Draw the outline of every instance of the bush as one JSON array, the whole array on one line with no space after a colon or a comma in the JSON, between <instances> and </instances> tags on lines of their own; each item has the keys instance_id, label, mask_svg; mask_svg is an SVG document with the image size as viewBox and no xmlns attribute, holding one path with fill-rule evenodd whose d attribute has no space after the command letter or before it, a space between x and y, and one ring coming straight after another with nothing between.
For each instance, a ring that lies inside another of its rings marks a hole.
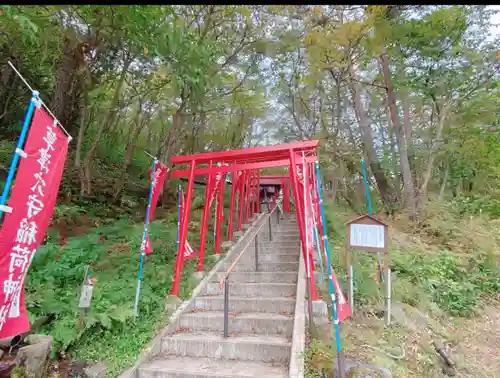
<instances>
[{"instance_id":1,"label":"bush","mask_svg":"<svg viewBox=\"0 0 500 378\"><path fill-rule=\"evenodd\" d=\"M415 307L422 307L430 301L435 302L442 309L453 315L462 316L470 316L475 314L483 298L496 296L500 290L500 267L497 262L499 254L500 233L487 217L460 217L451 203L441 204L432 202L427 205L420 223L409 222L407 218L400 217L391 223L392 240L390 253L392 269L395 274L393 285L393 297ZM382 286L376 284L377 266L375 255L371 254L354 252L354 286L356 302L362 305L371 305L380 301L383 297ZM330 244L334 262L338 254L342 257L346 242L345 222L351 213L331 202L325 204ZM342 287L346 288L344 263L334 267L338 272ZM411 234L420 236L417 241ZM422 243L421 239L427 241L430 245Z\"/></svg>"},{"instance_id":2,"label":"bush","mask_svg":"<svg viewBox=\"0 0 500 378\"><path fill-rule=\"evenodd\" d=\"M322 378L328 376L331 371L333 363L335 360L335 353L332 346L325 344L322 340L313 339L310 346L306 348L304 352L305 374L305 378Z\"/></svg>"},{"instance_id":3,"label":"bush","mask_svg":"<svg viewBox=\"0 0 500 378\"><path fill-rule=\"evenodd\" d=\"M474 253L463 263L455 253L448 251L443 251L434 256L420 254L407 257L403 259L394 259L393 264L393 269L398 272L399 276L408 279L411 283L424 289L439 306L453 315L464 316L470 316L476 313L478 302L482 295L495 294L500 288L500 270L487 260L484 254Z\"/></svg>"},{"instance_id":4,"label":"bush","mask_svg":"<svg viewBox=\"0 0 500 378\"><path fill-rule=\"evenodd\" d=\"M124 219L112 225L90 230L88 235L69 238L64 248L52 241L40 247L34 259L27 279L25 299L31 319L49 315L53 320L42 328L43 332L53 336L55 345L54 351L64 355L71 352L77 358L90 361L105 359L109 361L112 373L116 373L133 360L141 348L149 341L163 319L165 300L171 289L176 251L176 240L177 228L176 221L152 222L150 226L150 235L153 246L153 251L144 266L139 316L135 321L132 312L136 288L139 263L139 252L143 228L143 224L134 224ZM77 304L86 265L91 266L92 276L96 277L91 306L85 315L85 321L81 327L77 327L79 314ZM189 273L195 269L196 261L192 260L185 265L179 296L185 298L191 296L192 286L188 281ZM207 255L211 252L207 245ZM207 265L213 264L207 260Z\"/></svg>"},{"instance_id":5,"label":"bush","mask_svg":"<svg viewBox=\"0 0 500 378\"><path fill-rule=\"evenodd\" d=\"M500 200L491 196L470 194L467 196L458 196L453 199L450 204L452 209L456 212L461 215L466 214L477 214L484 213L496 218L500 217Z\"/></svg>"}]
</instances>

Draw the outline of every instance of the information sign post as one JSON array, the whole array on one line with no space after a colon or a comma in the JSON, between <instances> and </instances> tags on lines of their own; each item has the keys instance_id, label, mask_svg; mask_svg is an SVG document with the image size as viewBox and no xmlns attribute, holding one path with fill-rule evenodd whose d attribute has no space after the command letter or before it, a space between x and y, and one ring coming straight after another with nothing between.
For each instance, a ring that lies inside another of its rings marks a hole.
<instances>
[{"instance_id":1,"label":"information sign post","mask_svg":"<svg viewBox=\"0 0 500 378\"><path fill-rule=\"evenodd\" d=\"M347 222L347 238L348 246L346 254L347 275L348 287L348 298L352 314L354 311L354 291L353 282L352 251L354 250L375 253L383 253L385 262L384 264L385 288L385 304L386 308L385 315L385 321L386 325L390 325L391 315L391 274L390 263L388 253L388 225L385 223L369 215L363 215Z\"/></svg>"}]
</instances>

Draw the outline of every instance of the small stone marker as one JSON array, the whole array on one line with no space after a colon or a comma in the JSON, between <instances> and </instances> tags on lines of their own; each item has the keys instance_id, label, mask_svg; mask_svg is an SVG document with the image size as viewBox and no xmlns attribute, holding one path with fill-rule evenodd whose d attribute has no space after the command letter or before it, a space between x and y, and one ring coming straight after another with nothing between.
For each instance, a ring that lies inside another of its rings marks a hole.
<instances>
[{"instance_id":1,"label":"small stone marker","mask_svg":"<svg viewBox=\"0 0 500 378\"><path fill-rule=\"evenodd\" d=\"M83 285L81 294L79 302L79 308L86 308L90 307L93 289L93 285Z\"/></svg>"},{"instance_id":2,"label":"small stone marker","mask_svg":"<svg viewBox=\"0 0 500 378\"><path fill-rule=\"evenodd\" d=\"M84 277L81 287L81 291L78 306L80 310L77 326L79 328L83 326L86 311L90 306L93 292L93 288L96 281L95 277L91 277L90 267L86 265Z\"/></svg>"}]
</instances>

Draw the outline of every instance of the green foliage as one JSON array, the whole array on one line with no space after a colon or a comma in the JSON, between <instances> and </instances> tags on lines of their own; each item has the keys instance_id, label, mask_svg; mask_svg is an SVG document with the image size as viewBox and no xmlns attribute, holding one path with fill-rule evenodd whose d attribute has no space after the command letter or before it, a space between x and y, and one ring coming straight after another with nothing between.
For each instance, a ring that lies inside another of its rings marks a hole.
<instances>
[{"instance_id":1,"label":"green foliage","mask_svg":"<svg viewBox=\"0 0 500 378\"><path fill-rule=\"evenodd\" d=\"M468 214L478 214L485 213L495 218L500 217L500 199L492 197L488 195L482 195L474 193L471 193L467 196L461 195L454 198L451 202L451 206L454 211L461 215Z\"/></svg>"},{"instance_id":2,"label":"green foliage","mask_svg":"<svg viewBox=\"0 0 500 378\"><path fill-rule=\"evenodd\" d=\"M11 373L11 377L14 378L33 378L36 376L27 373L24 367L20 366L15 366Z\"/></svg>"},{"instance_id":3,"label":"green foliage","mask_svg":"<svg viewBox=\"0 0 500 378\"><path fill-rule=\"evenodd\" d=\"M305 376L307 378L321 378L326 376L330 372L333 365L333 361L335 361L335 353L331 344L327 345L323 342L317 339L313 339L310 346L307 347L304 352Z\"/></svg>"},{"instance_id":4,"label":"green foliage","mask_svg":"<svg viewBox=\"0 0 500 378\"><path fill-rule=\"evenodd\" d=\"M134 323L132 310L137 280L137 271L139 264L139 250L143 226L123 219L111 225L91 230L87 235L68 239L65 248L51 241L39 248L31 266L27 281L25 299L31 319L50 314L55 319L43 328L54 337L55 351L92 361L105 359L111 362L111 372L114 376L135 359L139 351L151 338L155 331L164 319L164 302L171 288L176 249L176 224L174 215L170 221L155 221L150 224L150 235L153 245L153 252L145 263L141 290L140 315ZM91 266L91 275L96 278L91 307L87 310L83 327L77 327L79 312L77 307L81 282L87 265ZM185 266L180 293L181 298L189 297L193 288L187 277L195 269L195 262L191 261Z\"/></svg>"},{"instance_id":5,"label":"green foliage","mask_svg":"<svg viewBox=\"0 0 500 378\"><path fill-rule=\"evenodd\" d=\"M497 263L497 254L477 243L473 243L474 247L464 255L457 251L441 250L437 253L423 250L416 246L407 247L392 246L390 253L393 273L393 298L417 307L424 307L431 301L436 303L439 307L453 315L462 316L471 316L477 314L483 300L495 297L500 289L500 268ZM376 257L372 254L354 252L354 286L356 302L363 306L370 306L381 303L383 296L383 288L379 285L375 285L377 272ZM337 255L342 254L345 247L345 220L352 215L330 201L325 206L333 262L337 261ZM335 268L339 270L339 277L342 287L346 286L344 264L335 263ZM452 240L458 239L465 230L451 231L446 243L453 245ZM483 235L470 229L471 234L466 238L487 238L482 228ZM457 226L457 219L450 213L453 222ZM442 207L441 213L449 211ZM447 228L447 223L442 227Z\"/></svg>"},{"instance_id":6,"label":"green foliage","mask_svg":"<svg viewBox=\"0 0 500 378\"><path fill-rule=\"evenodd\" d=\"M111 359L115 373L132 360L162 319L163 300L170 289L175 242L175 205L171 198L178 180L168 180L165 202L173 207L162 222L152 222L155 254L146 263L140 319L133 324L130 311L134 294L141 226L147 195L151 160L145 149L167 163L171 155L230 149L302 139L321 138L320 158L325 179L333 182L335 194L357 211L366 211L359 181L359 159L367 154L367 145L360 132L360 114L369 117L375 154L382 168L373 183L384 175L393 193L402 192L401 150L386 108L388 97L379 57L386 52L397 105L408 136L409 161L417 190L429 171L429 191L437 190L445 177L444 195L451 200L450 217L420 224L422 233L439 235L439 255L426 254L419 249L395 249L396 290L401 300L415 304L434 301L452 314L469 315L482 297L498 292L498 269L489 250L478 240L456 246L461 230L454 214L500 217L500 143L498 123L499 95L497 41L488 37L491 11L479 5L396 7L376 6L361 12L356 6L297 6L276 7L191 5L111 6L76 5L32 7L0 6L0 63L3 85L0 89L0 169L7 170L30 96L19 79L8 78L7 60L13 60L30 84L37 89L74 137L61 188L61 202L55 209L46 244L39 249L28 277L26 298L32 318L49 314L56 318L44 331L52 333L61 352L66 351L85 359ZM355 268L356 296L361 304L372 305L382 297L378 285L373 285L377 265L373 256L358 255ZM342 256L345 240L344 209L329 202L326 207L334 266L343 272ZM97 281L93 304L81 329L76 327L78 290L86 264L92 264ZM190 226L195 241L198 236L197 223L205 199L203 188L196 189ZM98 226L68 239L64 249L58 243L75 225ZM360 84L361 108L353 102L353 82ZM381 185L372 185L372 199L378 211L377 190ZM182 296L189 296L191 282L184 282ZM448 252L466 249L466 259ZM391 206L398 211L402 196ZM442 136L435 134L441 124Z\"/></svg>"},{"instance_id":7,"label":"green foliage","mask_svg":"<svg viewBox=\"0 0 500 378\"><path fill-rule=\"evenodd\" d=\"M412 284L421 288L430 295L431 299L443 309L454 315L463 316L470 316L476 314L480 306L480 300L482 296L487 295L494 296L500 288L500 271L497 266L482 253L473 253L466 261L461 261L455 252L443 251L435 256L426 256L422 254L406 254L393 260L393 270L398 273L398 278L408 279Z\"/></svg>"},{"instance_id":8,"label":"green foliage","mask_svg":"<svg viewBox=\"0 0 500 378\"><path fill-rule=\"evenodd\" d=\"M86 209L80 206L76 205L56 205L53 212L52 219L53 221L63 217L73 219L77 218L77 217L86 212Z\"/></svg>"}]
</instances>

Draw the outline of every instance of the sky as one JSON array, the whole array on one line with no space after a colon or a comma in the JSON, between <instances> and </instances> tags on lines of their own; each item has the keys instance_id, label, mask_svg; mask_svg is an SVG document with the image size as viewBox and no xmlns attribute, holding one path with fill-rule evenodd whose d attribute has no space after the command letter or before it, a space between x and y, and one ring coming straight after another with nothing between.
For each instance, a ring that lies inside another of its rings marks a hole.
<instances>
[{"instance_id":1,"label":"sky","mask_svg":"<svg viewBox=\"0 0 500 378\"><path fill-rule=\"evenodd\" d=\"M500 13L496 13L491 19L492 24L496 26L492 26L492 34L497 35L495 36L500 36ZM494 10L500 11L500 6L498 5L494 5L489 7L492 9L496 9Z\"/></svg>"}]
</instances>

